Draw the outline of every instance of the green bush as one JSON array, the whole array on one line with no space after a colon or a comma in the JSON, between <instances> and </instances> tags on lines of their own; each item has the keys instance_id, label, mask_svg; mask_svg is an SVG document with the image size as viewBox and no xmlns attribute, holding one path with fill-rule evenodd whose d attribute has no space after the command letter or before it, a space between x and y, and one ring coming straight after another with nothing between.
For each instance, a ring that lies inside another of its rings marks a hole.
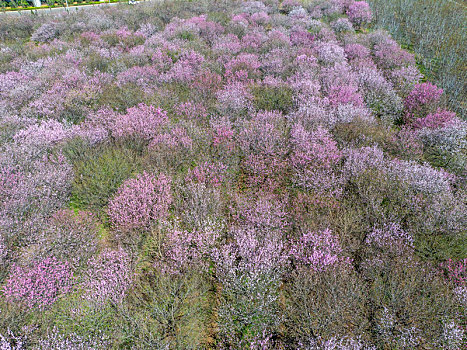
<instances>
[{"instance_id":1,"label":"green bush","mask_svg":"<svg viewBox=\"0 0 467 350\"><path fill-rule=\"evenodd\" d=\"M75 168L75 177L72 189L72 204L77 207L81 208L102 209L107 203L110 197L115 193L119 186L135 172L138 168L138 162L134 153L130 150L112 145L107 145L96 148L89 152L83 157L77 157L78 161L74 164Z\"/></svg>"},{"instance_id":2,"label":"green bush","mask_svg":"<svg viewBox=\"0 0 467 350\"><path fill-rule=\"evenodd\" d=\"M120 87L114 85L104 88L103 92L98 97L96 102L96 106L108 106L113 109L119 111L124 111L128 108L133 107L140 103L145 102L146 97L144 92L137 85L133 84L126 84Z\"/></svg>"},{"instance_id":3,"label":"green bush","mask_svg":"<svg viewBox=\"0 0 467 350\"><path fill-rule=\"evenodd\" d=\"M292 108L293 104L293 93L291 88L284 86L277 87L267 86L256 86L252 88L252 93L254 97L254 102L255 106L258 110L279 111L286 113Z\"/></svg>"},{"instance_id":4,"label":"green bush","mask_svg":"<svg viewBox=\"0 0 467 350\"><path fill-rule=\"evenodd\" d=\"M385 265L385 269L376 266L369 280L369 291L368 310L373 321L373 333L378 335L379 344L385 349L402 349L406 340L412 336L413 341L418 341L423 344L437 344L443 333L443 323L456 318L456 309L452 294L441 275L436 273L429 265L419 263L415 260L400 260L396 259L389 264ZM440 344L439 348L448 349Z\"/></svg>"},{"instance_id":5,"label":"green bush","mask_svg":"<svg viewBox=\"0 0 467 350\"><path fill-rule=\"evenodd\" d=\"M368 330L370 323L365 304L366 296L365 290L361 286L362 281L358 281L358 276L343 266L338 266L329 271L318 274L308 270L297 271L286 285L284 289L287 299L285 311L285 336L298 343L307 341L312 334L326 338L329 338L336 334L363 334ZM323 303L316 302L317 300L327 300Z\"/></svg>"},{"instance_id":6,"label":"green bush","mask_svg":"<svg viewBox=\"0 0 467 350\"><path fill-rule=\"evenodd\" d=\"M145 274L141 274L128 298L128 303L119 310L120 314L118 327L121 333L119 337L120 348L155 349L202 349L206 348L207 337L206 330L207 319L209 315L207 308L208 286L201 276L194 272L183 275L164 275L156 272L154 268L148 268Z\"/></svg>"}]
</instances>

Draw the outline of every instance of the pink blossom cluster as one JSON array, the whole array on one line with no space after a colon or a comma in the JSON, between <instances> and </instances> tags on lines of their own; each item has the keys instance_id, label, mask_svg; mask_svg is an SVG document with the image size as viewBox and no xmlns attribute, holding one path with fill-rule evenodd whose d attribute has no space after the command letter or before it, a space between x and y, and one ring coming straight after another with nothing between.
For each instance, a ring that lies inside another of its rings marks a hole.
<instances>
[{"instance_id":1,"label":"pink blossom cluster","mask_svg":"<svg viewBox=\"0 0 467 350\"><path fill-rule=\"evenodd\" d=\"M289 253L291 257L295 260L297 264L310 268L316 271L322 271L340 263L347 263L348 259L342 257L342 249L340 245L339 240L329 229L325 230L320 232L309 232L302 235L292 246Z\"/></svg>"},{"instance_id":2,"label":"pink blossom cluster","mask_svg":"<svg viewBox=\"0 0 467 350\"><path fill-rule=\"evenodd\" d=\"M3 264L6 257L7 257L8 251L5 240L6 239L2 236L0 236L0 263L2 263Z\"/></svg>"},{"instance_id":3,"label":"pink blossom cluster","mask_svg":"<svg viewBox=\"0 0 467 350\"><path fill-rule=\"evenodd\" d=\"M126 84L133 84L149 89L157 82L160 72L158 69L148 66L142 67L138 66L134 66L121 73L117 77L117 81L120 86Z\"/></svg>"},{"instance_id":4,"label":"pink blossom cluster","mask_svg":"<svg viewBox=\"0 0 467 350\"><path fill-rule=\"evenodd\" d=\"M159 264L164 271L170 274L180 274L191 268L201 269L205 271L209 269L210 260L217 249L219 237L220 237L219 227L215 225L206 225L205 227L192 231L182 230L178 228L170 228L164 237L162 246L163 252L163 256L162 261L155 263Z\"/></svg>"},{"instance_id":5,"label":"pink blossom cluster","mask_svg":"<svg viewBox=\"0 0 467 350\"><path fill-rule=\"evenodd\" d=\"M302 125L298 124L293 127L291 134L291 141L293 149L290 160L293 171L293 180L295 184L307 190L315 191L318 193L333 196L339 196L342 190L340 176L335 170L336 166L342 157L342 154L332 136L326 129L319 127L315 130L309 133Z\"/></svg>"},{"instance_id":6,"label":"pink blossom cluster","mask_svg":"<svg viewBox=\"0 0 467 350\"><path fill-rule=\"evenodd\" d=\"M286 203L279 201L278 197L268 193L262 193L264 194L259 194L257 198L239 198L237 201L238 208L236 213L234 213L235 217L244 225L250 227L254 227L259 230L264 230L283 232L289 227L289 215L286 210Z\"/></svg>"},{"instance_id":7,"label":"pink blossom cluster","mask_svg":"<svg viewBox=\"0 0 467 350\"><path fill-rule=\"evenodd\" d=\"M23 253L23 259L33 261L39 258L45 258L48 256L53 256L63 261L66 261L74 268L85 265L88 259L98 251L98 233L99 229L96 215L90 212L82 211L75 213L71 210L65 209L61 209L56 212L49 218L35 238L35 243L31 245L27 253Z\"/></svg>"},{"instance_id":8,"label":"pink blossom cluster","mask_svg":"<svg viewBox=\"0 0 467 350\"><path fill-rule=\"evenodd\" d=\"M53 257L49 257L43 260L35 262L32 266L27 266L23 267L18 265L12 267L10 274L3 289L5 296L10 300L28 304L28 305L42 309L53 303L61 296L70 292L73 284L73 272L68 262L63 262Z\"/></svg>"},{"instance_id":9,"label":"pink blossom cluster","mask_svg":"<svg viewBox=\"0 0 467 350\"><path fill-rule=\"evenodd\" d=\"M372 19L372 15L371 10L369 4L365 1L354 1L347 7L346 13L351 21L356 25L359 26L366 23L370 23Z\"/></svg>"},{"instance_id":10,"label":"pink blossom cluster","mask_svg":"<svg viewBox=\"0 0 467 350\"><path fill-rule=\"evenodd\" d=\"M467 284L467 259L457 261L450 259L440 265L447 271L447 277L450 281L456 285L465 287Z\"/></svg>"},{"instance_id":11,"label":"pink blossom cluster","mask_svg":"<svg viewBox=\"0 0 467 350\"><path fill-rule=\"evenodd\" d=\"M257 55L253 54L242 53L235 57L225 64L225 75L228 80L235 81L248 81L255 78L260 75L258 69L262 66Z\"/></svg>"},{"instance_id":12,"label":"pink blossom cluster","mask_svg":"<svg viewBox=\"0 0 467 350\"><path fill-rule=\"evenodd\" d=\"M456 115L455 112L439 110L435 113L429 114L425 117L417 119L413 122L413 128L423 128L436 129L441 128L447 125L456 119Z\"/></svg>"},{"instance_id":13,"label":"pink blossom cluster","mask_svg":"<svg viewBox=\"0 0 467 350\"><path fill-rule=\"evenodd\" d=\"M175 127L166 133L161 133L156 135L148 146L151 150L160 147L165 147L173 149L183 148L188 149L192 148L193 141L188 135L185 129L180 127Z\"/></svg>"},{"instance_id":14,"label":"pink blossom cluster","mask_svg":"<svg viewBox=\"0 0 467 350\"><path fill-rule=\"evenodd\" d=\"M408 118L419 117L425 117L424 112L431 109L437 105L442 94L443 94L443 90L430 83L421 83L414 86L412 90L406 98L404 102L407 112Z\"/></svg>"},{"instance_id":15,"label":"pink blossom cluster","mask_svg":"<svg viewBox=\"0 0 467 350\"><path fill-rule=\"evenodd\" d=\"M55 120L48 120L39 124L33 125L25 129L20 130L19 132L14 135L14 139L16 142L31 145L42 147L50 147L63 141L70 137L71 131L70 129L67 130L63 124Z\"/></svg>"},{"instance_id":16,"label":"pink blossom cluster","mask_svg":"<svg viewBox=\"0 0 467 350\"><path fill-rule=\"evenodd\" d=\"M84 293L83 297L88 300L102 306L107 302L117 303L121 303L132 281L130 259L127 253L122 249L114 250L106 249L97 256L90 259L83 284Z\"/></svg>"},{"instance_id":17,"label":"pink blossom cluster","mask_svg":"<svg viewBox=\"0 0 467 350\"><path fill-rule=\"evenodd\" d=\"M377 44L373 49L376 63L384 69L392 70L399 67L413 66L415 64L415 60L414 55L400 48L396 42L384 42L386 43Z\"/></svg>"},{"instance_id":18,"label":"pink blossom cluster","mask_svg":"<svg viewBox=\"0 0 467 350\"><path fill-rule=\"evenodd\" d=\"M190 170L190 171L185 180L189 182L201 183L212 186L217 187L221 186L224 180L225 176L226 166L221 163L214 164L212 163L206 162L199 165Z\"/></svg>"},{"instance_id":19,"label":"pink blossom cluster","mask_svg":"<svg viewBox=\"0 0 467 350\"><path fill-rule=\"evenodd\" d=\"M217 272L216 273L219 278L226 283L233 283L237 277L247 275L254 279L263 274L273 274L281 270L285 265L287 256L285 250L284 244L276 234L268 235L268 232L262 232L249 227L241 227L232 229L233 242L225 244L222 249L218 249L212 253L212 258L216 265Z\"/></svg>"},{"instance_id":20,"label":"pink blossom cluster","mask_svg":"<svg viewBox=\"0 0 467 350\"><path fill-rule=\"evenodd\" d=\"M171 180L166 175L161 174L157 177L144 171L135 178L125 181L119 189L114 197L110 202L108 208L108 213L111 223L117 230L122 231L142 230L147 229L157 220L163 218L167 215L169 207L172 202L171 185Z\"/></svg>"},{"instance_id":21,"label":"pink blossom cluster","mask_svg":"<svg viewBox=\"0 0 467 350\"><path fill-rule=\"evenodd\" d=\"M219 103L218 107L221 112L226 115L231 114L238 115L246 112L251 108L251 104L252 96L243 83L239 82L232 82L232 83L225 85L222 89L218 91L216 95Z\"/></svg>"},{"instance_id":22,"label":"pink blossom cluster","mask_svg":"<svg viewBox=\"0 0 467 350\"><path fill-rule=\"evenodd\" d=\"M99 334L94 337L84 337L74 333L65 335L56 328L48 331L47 336L39 340L38 345L33 349L38 350L85 350L83 349L94 350L108 348L110 345L109 339L105 335Z\"/></svg>"},{"instance_id":23,"label":"pink blossom cluster","mask_svg":"<svg viewBox=\"0 0 467 350\"><path fill-rule=\"evenodd\" d=\"M166 124L168 120L166 112L159 108L155 108L154 106L148 106L144 104L139 104L139 105L128 109L126 114L119 116L116 120L111 131L113 135L118 138L139 137L145 140L150 140L158 132L160 128Z\"/></svg>"},{"instance_id":24,"label":"pink blossom cluster","mask_svg":"<svg viewBox=\"0 0 467 350\"><path fill-rule=\"evenodd\" d=\"M375 245L384 250L397 251L401 252L404 251L404 247L413 248L414 243L413 238L410 234L401 228L399 224L394 223L390 223L382 228L375 228L367 235L366 239L366 243Z\"/></svg>"},{"instance_id":25,"label":"pink blossom cluster","mask_svg":"<svg viewBox=\"0 0 467 350\"><path fill-rule=\"evenodd\" d=\"M231 150L234 146L234 131L232 127L232 124L228 118L220 118L222 119L212 121L212 142L214 147L219 147L225 145L227 149Z\"/></svg>"},{"instance_id":26,"label":"pink blossom cluster","mask_svg":"<svg viewBox=\"0 0 467 350\"><path fill-rule=\"evenodd\" d=\"M189 101L176 105L175 108L175 113L179 116L187 119L190 120L202 119L207 117L207 113L206 109L202 104Z\"/></svg>"},{"instance_id":27,"label":"pink blossom cluster","mask_svg":"<svg viewBox=\"0 0 467 350\"><path fill-rule=\"evenodd\" d=\"M331 105L351 104L357 107L363 107L364 103L362 96L358 92L356 86L335 86L331 87L328 95Z\"/></svg>"}]
</instances>

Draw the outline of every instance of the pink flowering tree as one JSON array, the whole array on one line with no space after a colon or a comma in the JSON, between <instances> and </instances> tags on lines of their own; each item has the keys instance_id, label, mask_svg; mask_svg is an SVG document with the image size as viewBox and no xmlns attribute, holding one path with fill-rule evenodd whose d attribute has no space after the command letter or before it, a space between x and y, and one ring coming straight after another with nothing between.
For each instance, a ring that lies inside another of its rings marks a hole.
<instances>
[{"instance_id":1,"label":"pink flowering tree","mask_svg":"<svg viewBox=\"0 0 467 350\"><path fill-rule=\"evenodd\" d=\"M365 1L354 1L347 7L346 13L349 17L350 21L358 27L360 27L365 24L370 23L372 19L372 15L371 10L369 4Z\"/></svg>"},{"instance_id":2,"label":"pink flowering tree","mask_svg":"<svg viewBox=\"0 0 467 350\"><path fill-rule=\"evenodd\" d=\"M440 265L446 270L448 280L455 284L455 285L460 286L467 287L467 259L457 261L450 259Z\"/></svg>"},{"instance_id":3,"label":"pink flowering tree","mask_svg":"<svg viewBox=\"0 0 467 350\"><path fill-rule=\"evenodd\" d=\"M341 263L346 263L350 261L342 256L342 249L337 236L332 233L330 229L319 232L309 232L302 235L292 246L289 252L290 256L298 266L308 267L317 272L326 270L328 268Z\"/></svg>"},{"instance_id":4,"label":"pink flowering tree","mask_svg":"<svg viewBox=\"0 0 467 350\"><path fill-rule=\"evenodd\" d=\"M286 172L286 162L285 158L287 151L287 142L285 136L284 117L281 112L265 112L263 111L256 114L252 120L243 122L242 129L237 138L237 143L244 156L242 167L247 177L247 182L250 187L258 187L271 190L280 186Z\"/></svg>"},{"instance_id":5,"label":"pink flowering tree","mask_svg":"<svg viewBox=\"0 0 467 350\"><path fill-rule=\"evenodd\" d=\"M278 291L281 275L286 263L286 256L283 245L278 234L265 230L259 230L249 227L238 227L231 230L233 242L224 244L221 248L214 252L212 258L215 264L215 275L223 287L219 308L220 339L224 346L240 345L249 347L263 335L276 327L281 321L279 309L279 295Z\"/></svg>"},{"instance_id":6,"label":"pink flowering tree","mask_svg":"<svg viewBox=\"0 0 467 350\"><path fill-rule=\"evenodd\" d=\"M456 113L450 111L442 110L438 110L437 112L428 114L426 117L420 118L416 120L412 124L414 128L418 129L425 128L434 129L438 129L448 125L452 122L454 122L456 118Z\"/></svg>"},{"instance_id":7,"label":"pink flowering tree","mask_svg":"<svg viewBox=\"0 0 467 350\"><path fill-rule=\"evenodd\" d=\"M177 227L168 227L163 231L167 231L162 239L161 249L162 255L160 260L156 261L155 266L160 268L162 272L172 275L180 275L195 268L197 271L208 272L214 253L218 248L219 240L223 227L213 222L209 222L201 227L194 230L184 230Z\"/></svg>"},{"instance_id":8,"label":"pink flowering tree","mask_svg":"<svg viewBox=\"0 0 467 350\"><path fill-rule=\"evenodd\" d=\"M162 126L166 125L168 121L167 113L161 109L141 103L134 107L128 109L126 114L120 116L115 122L112 129L112 135L117 138L123 138L121 139L134 138L149 141L155 136Z\"/></svg>"},{"instance_id":9,"label":"pink flowering tree","mask_svg":"<svg viewBox=\"0 0 467 350\"><path fill-rule=\"evenodd\" d=\"M206 162L201 164L190 170L186 178L186 182L203 183L208 186L219 187L221 186L225 178L226 172L226 166L221 163L212 163Z\"/></svg>"},{"instance_id":10,"label":"pink flowering tree","mask_svg":"<svg viewBox=\"0 0 467 350\"><path fill-rule=\"evenodd\" d=\"M42 309L55 302L61 296L70 292L72 288L73 280L73 272L68 262L63 262L53 257L50 257L34 263L30 266L25 267L14 265L6 282L3 291L8 300L25 304Z\"/></svg>"},{"instance_id":11,"label":"pink flowering tree","mask_svg":"<svg viewBox=\"0 0 467 350\"><path fill-rule=\"evenodd\" d=\"M108 208L108 213L111 224L116 230L125 232L137 230L146 230L157 220L165 217L168 213L169 206L172 202L171 185L171 180L166 175L161 174L157 177L148 173L144 172L135 178L130 179L123 183L112 200L110 202Z\"/></svg>"},{"instance_id":12,"label":"pink flowering tree","mask_svg":"<svg viewBox=\"0 0 467 350\"><path fill-rule=\"evenodd\" d=\"M404 102L406 111L406 121L409 122L417 118L424 117L430 112L434 110L438 105L441 97L443 93L443 90L428 82L426 83L416 84L406 98Z\"/></svg>"},{"instance_id":13,"label":"pink flowering tree","mask_svg":"<svg viewBox=\"0 0 467 350\"><path fill-rule=\"evenodd\" d=\"M106 304L108 301L116 304L121 303L127 291L131 284L131 274L130 259L127 253L122 249L114 250L106 249L96 257L90 259L82 287L84 291L83 298L101 306Z\"/></svg>"},{"instance_id":14,"label":"pink flowering tree","mask_svg":"<svg viewBox=\"0 0 467 350\"><path fill-rule=\"evenodd\" d=\"M292 151L290 159L293 171L293 175L292 180L294 184L308 191L312 191L320 195L325 195L333 197L339 197L342 191L342 181L340 176L336 170L336 167L342 157L342 152L338 149L337 144L330 133L326 129L319 127L315 130L311 132L307 131L302 125L298 124L291 129L291 137Z\"/></svg>"},{"instance_id":15,"label":"pink flowering tree","mask_svg":"<svg viewBox=\"0 0 467 350\"><path fill-rule=\"evenodd\" d=\"M1 234L0 237L0 263L2 266L6 266L6 260L8 253L8 249L5 239Z\"/></svg>"},{"instance_id":16,"label":"pink flowering tree","mask_svg":"<svg viewBox=\"0 0 467 350\"><path fill-rule=\"evenodd\" d=\"M331 105L336 106L350 104L357 107L363 107L364 103L363 98L359 92L358 92L356 87L351 85L344 86L331 86L328 97Z\"/></svg>"}]
</instances>

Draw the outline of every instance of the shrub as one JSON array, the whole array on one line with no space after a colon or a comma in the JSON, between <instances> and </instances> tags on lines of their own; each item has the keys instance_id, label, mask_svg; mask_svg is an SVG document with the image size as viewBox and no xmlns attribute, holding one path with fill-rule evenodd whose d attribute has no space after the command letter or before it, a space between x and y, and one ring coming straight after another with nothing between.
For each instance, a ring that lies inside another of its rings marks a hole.
<instances>
[{"instance_id":1,"label":"shrub","mask_svg":"<svg viewBox=\"0 0 467 350\"><path fill-rule=\"evenodd\" d=\"M378 115L383 116L388 115L394 119L398 119L403 109L403 104L401 99L394 90L393 87L377 69L366 67L360 67L358 74L359 86L364 92L364 98L367 105Z\"/></svg>"},{"instance_id":2,"label":"shrub","mask_svg":"<svg viewBox=\"0 0 467 350\"><path fill-rule=\"evenodd\" d=\"M112 225L116 230L124 232L138 230L146 230L157 220L165 217L168 213L169 206L172 202L171 185L171 180L161 173L157 178L150 174L144 172L135 178L125 181L109 203L108 211L109 219Z\"/></svg>"},{"instance_id":3,"label":"shrub","mask_svg":"<svg viewBox=\"0 0 467 350\"><path fill-rule=\"evenodd\" d=\"M402 49L395 43L382 43L376 45L373 49L375 58L377 63L381 68L385 69L392 70L399 67L415 65L414 55L411 54Z\"/></svg>"},{"instance_id":4,"label":"shrub","mask_svg":"<svg viewBox=\"0 0 467 350\"><path fill-rule=\"evenodd\" d=\"M440 266L446 270L447 278L451 283L457 286L467 286L467 259L456 261L449 259Z\"/></svg>"},{"instance_id":5,"label":"shrub","mask_svg":"<svg viewBox=\"0 0 467 350\"><path fill-rule=\"evenodd\" d=\"M316 47L318 60L326 65L331 65L337 63L341 63L345 61L344 49L340 46L331 42L322 42Z\"/></svg>"},{"instance_id":6,"label":"shrub","mask_svg":"<svg viewBox=\"0 0 467 350\"><path fill-rule=\"evenodd\" d=\"M233 58L225 64L225 76L229 81L242 80L246 81L253 80L259 76L259 68L261 68L261 64L257 55L253 54L240 54Z\"/></svg>"},{"instance_id":7,"label":"shrub","mask_svg":"<svg viewBox=\"0 0 467 350\"><path fill-rule=\"evenodd\" d=\"M0 181L8 187L0 191L1 202L0 207L1 215L0 226L6 236L14 240L19 240L15 244L32 239L35 234L33 226L38 225L48 216L66 204L69 199L72 177L72 168L61 152L50 152L27 145L8 144L0 155Z\"/></svg>"},{"instance_id":8,"label":"shrub","mask_svg":"<svg viewBox=\"0 0 467 350\"><path fill-rule=\"evenodd\" d=\"M179 127L175 127L167 133L163 133L156 135L149 145L149 149L161 148L166 147L170 149L174 149L181 148L191 149L193 143L191 138L187 134L185 129Z\"/></svg>"},{"instance_id":9,"label":"shrub","mask_svg":"<svg viewBox=\"0 0 467 350\"><path fill-rule=\"evenodd\" d=\"M335 86L331 87L328 96L331 104L336 106L342 104L351 104L357 107L362 107L364 102L362 96L357 91L357 87L351 86Z\"/></svg>"},{"instance_id":10,"label":"shrub","mask_svg":"<svg viewBox=\"0 0 467 350\"><path fill-rule=\"evenodd\" d=\"M292 98L293 94L291 89L285 86L273 87L275 86L257 86L252 89L253 101L254 105L257 110L279 111L286 114L290 111L293 106L293 102Z\"/></svg>"},{"instance_id":11,"label":"shrub","mask_svg":"<svg viewBox=\"0 0 467 350\"><path fill-rule=\"evenodd\" d=\"M8 250L5 242L5 238L1 236L0 237L0 263L1 261L2 265L6 263L5 262L4 260L6 259L8 252Z\"/></svg>"},{"instance_id":12,"label":"shrub","mask_svg":"<svg viewBox=\"0 0 467 350\"><path fill-rule=\"evenodd\" d=\"M83 337L78 335L74 333L67 335L60 333L58 329L55 328L47 332L47 336L42 339L40 339L37 345L32 348L35 350L60 350L64 349L75 350L82 350L86 349L91 350L95 350L107 348L110 346L109 340L104 337Z\"/></svg>"},{"instance_id":13,"label":"shrub","mask_svg":"<svg viewBox=\"0 0 467 350\"><path fill-rule=\"evenodd\" d=\"M145 271L135 283L134 291L129 296L131 309L127 306L121 307L121 319L125 321L119 327L124 335L122 342L126 347L130 344L137 348L151 347L157 349L177 348L190 349L202 348L212 343L209 322L210 324L212 315L206 305L206 301L211 299L212 295L209 291L209 285L196 273L185 273L180 275L162 274L153 268Z\"/></svg>"},{"instance_id":14,"label":"shrub","mask_svg":"<svg viewBox=\"0 0 467 350\"><path fill-rule=\"evenodd\" d=\"M420 129L417 133L423 144L425 157L433 166L444 167L458 174L464 174L467 161L466 151L467 147L466 137L467 133L467 123L456 118L447 123L442 127L435 129L427 127ZM433 122L433 119L441 117L440 115L429 116L425 118L421 119L421 123L425 123L429 124ZM443 115L443 119L450 116Z\"/></svg>"},{"instance_id":15,"label":"shrub","mask_svg":"<svg viewBox=\"0 0 467 350\"><path fill-rule=\"evenodd\" d=\"M207 186L220 187L224 180L226 167L222 163L216 164L211 164L206 162L194 168L190 171L186 179L187 182L202 183Z\"/></svg>"},{"instance_id":16,"label":"shrub","mask_svg":"<svg viewBox=\"0 0 467 350\"><path fill-rule=\"evenodd\" d=\"M329 339L338 334L365 334L370 322L368 314L364 307L366 293L360 284L359 277L346 266L339 265L321 273L317 273L312 270L303 269L296 272L293 277L285 286L285 291L288 301L285 306L285 333L288 341L300 347L314 342L320 338ZM323 303L315 302L318 300L327 300ZM338 347L336 349L346 349Z\"/></svg>"},{"instance_id":17,"label":"shrub","mask_svg":"<svg viewBox=\"0 0 467 350\"><path fill-rule=\"evenodd\" d=\"M338 33L352 31L353 29L352 23L346 18L340 18L330 24L334 31Z\"/></svg>"},{"instance_id":18,"label":"shrub","mask_svg":"<svg viewBox=\"0 0 467 350\"><path fill-rule=\"evenodd\" d=\"M71 134L71 129L67 129L62 123L54 120L49 120L38 124L32 125L27 128L21 130L15 134L13 138L15 142L37 147L51 148L56 145L65 141Z\"/></svg>"},{"instance_id":19,"label":"shrub","mask_svg":"<svg viewBox=\"0 0 467 350\"><path fill-rule=\"evenodd\" d=\"M220 112L226 115L231 114L235 116L243 114L247 112L251 107L251 101L253 97L248 91L245 85L241 83L237 82L225 85L222 90L219 90L216 94L217 99L219 103L218 108Z\"/></svg>"},{"instance_id":20,"label":"shrub","mask_svg":"<svg viewBox=\"0 0 467 350\"><path fill-rule=\"evenodd\" d=\"M436 113L428 114L426 117L417 119L413 123L413 128L423 128L436 129L441 128L447 125L456 118L456 114L454 112L438 110Z\"/></svg>"},{"instance_id":21,"label":"shrub","mask_svg":"<svg viewBox=\"0 0 467 350\"><path fill-rule=\"evenodd\" d=\"M415 261L409 261L403 260L395 260L384 272L376 267L376 272L369 285L369 297L374 306L371 311L375 319L375 331L379 343L389 347L397 347L406 346L415 347L422 343L434 345L438 343L443 334L443 319L453 319L455 310L453 300L449 295L446 285L435 271L430 271L430 267ZM443 302L438 298L443 295Z\"/></svg>"},{"instance_id":22,"label":"shrub","mask_svg":"<svg viewBox=\"0 0 467 350\"><path fill-rule=\"evenodd\" d=\"M31 37L32 42L33 41L40 42L47 42L52 40L58 37L59 31L59 27L57 23L52 22L49 22L42 24L39 28L35 30Z\"/></svg>"},{"instance_id":23,"label":"shrub","mask_svg":"<svg viewBox=\"0 0 467 350\"><path fill-rule=\"evenodd\" d=\"M218 188L211 186L207 186L203 183L196 183L188 182L176 188L176 192L180 194L178 197L178 201L175 206L178 214L188 226L196 228L203 227L209 221L222 216L221 215L222 205L221 194Z\"/></svg>"},{"instance_id":24,"label":"shrub","mask_svg":"<svg viewBox=\"0 0 467 350\"><path fill-rule=\"evenodd\" d=\"M162 254L161 261L156 261L155 266L160 268L161 272L176 275L187 273L195 268L199 272L207 272L210 267L211 259L218 244L219 238L221 235L222 225L218 225L208 219L192 231L183 230L177 227L168 227L163 231L167 231L162 240L161 249Z\"/></svg>"},{"instance_id":25,"label":"shrub","mask_svg":"<svg viewBox=\"0 0 467 350\"><path fill-rule=\"evenodd\" d=\"M337 237L333 235L331 231L328 229L318 233L312 232L303 234L298 241L293 244L289 253L294 260L296 265L305 267L317 271L322 271L327 269L342 262L349 262L338 255L342 254L342 248L341 248Z\"/></svg>"},{"instance_id":26,"label":"shrub","mask_svg":"<svg viewBox=\"0 0 467 350\"><path fill-rule=\"evenodd\" d=\"M103 146L95 149L88 153L84 159L79 161L75 165L75 178L73 182L72 195L72 200L75 205L82 208L101 209L106 205L109 199L117 190L121 184L134 173L138 166L138 160L134 153L124 148L120 148L113 146Z\"/></svg>"},{"instance_id":27,"label":"shrub","mask_svg":"<svg viewBox=\"0 0 467 350\"><path fill-rule=\"evenodd\" d=\"M285 181L285 172L287 171L285 157L287 151L286 144L284 124L284 118L281 112L260 112L249 122L244 122L243 130L238 136L238 145L243 153L244 157L241 165L246 176L247 184L251 187L268 189L271 190L280 186Z\"/></svg>"},{"instance_id":28,"label":"shrub","mask_svg":"<svg viewBox=\"0 0 467 350\"><path fill-rule=\"evenodd\" d=\"M257 196L251 197L241 197L237 198L236 203L237 206L232 214L241 225L246 225L250 227L253 227L258 230L265 230L276 233L281 234L289 228L290 224L289 214L287 212L287 206L288 202L286 198L268 193L258 193Z\"/></svg>"},{"instance_id":29,"label":"shrub","mask_svg":"<svg viewBox=\"0 0 467 350\"><path fill-rule=\"evenodd\" d=\"M278 291L280 274L285 262L285 256L283 250L283 245L277 234L270 234L246 227L241 228L234 228L232 233L235 241L227 244L212 255L216 268L216 276L223 284L223 289L220 301L219 311L219 319L220 335L224 346L231 346L235 344L249 347L253 342L266 333L277 331L277 327L280 322L279 309L279 296Z\"/></svg>"},{"instance_id":30,"label":"shrub","mask_svg":"<svg viewBox=\"0 0 467 350\"><path fill-rule=\"evenodd\" d=\"M88 259L98 250L98 234L99 228L96 219L92 213L88 212L80 212L76 214L71 210L59 210L52 216L36 238L36 242L23 255L28 261L43 259L49 256L53 256L63 261L67 261L72 267L85 266Z\"/></svg>"}]
</instances>

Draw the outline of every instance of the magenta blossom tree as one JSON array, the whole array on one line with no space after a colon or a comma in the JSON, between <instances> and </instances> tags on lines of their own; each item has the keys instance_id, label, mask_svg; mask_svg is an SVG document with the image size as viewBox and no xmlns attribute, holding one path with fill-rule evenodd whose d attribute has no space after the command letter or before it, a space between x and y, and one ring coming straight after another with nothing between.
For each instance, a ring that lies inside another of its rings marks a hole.
<instances>
[{"instance_id":1,"label":"magenta blossom tree","mask_svg":"<svg viewBox=\"0 0 467 350\"><path fill-rule=\"evenodd\" d=\"M68 293L72 290L73 273L69 263L60 261L54 257L49 257L45 259L34 263L30 266L25 267L14 265L4 287L3 291L8 300L16 302L25 303L29 306L37 307L42 309L49 305L54 303L60 296Z\"/></svg>"},{"instance_id":2,"label":"magenta blossom tree","mask_svg":"<svg viewBox=\"0 0 467 350\"><path fill-rule=\"evenodd\" d=\"M166 216L168 212L169 207L172 202L171 185L171 179L162 173L157 177L148 173L144 172L135 178L130 179L123 183L109 204L108 211L109 218L111 223L114 228L120 231L145 230L155 221Z\"/></svg>"}]
</instances>

